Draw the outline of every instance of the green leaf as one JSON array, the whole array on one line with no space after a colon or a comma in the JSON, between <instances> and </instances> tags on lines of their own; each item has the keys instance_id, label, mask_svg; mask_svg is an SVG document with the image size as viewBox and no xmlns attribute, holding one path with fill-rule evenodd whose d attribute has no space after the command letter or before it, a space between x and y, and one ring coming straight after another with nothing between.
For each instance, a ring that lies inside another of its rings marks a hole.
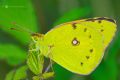
<instances>
[{"instance_id":1,"label":"green leaf","mask_svg":"<svg viewBox=\"0 0 120 80\"><path fill-rule=\"evenodd\" d=\"M54 76L54 72L46 72L48 73L43 73L42 75L43 79L47 79L53 77Z\"/></svg>"},{"instance_id":2,"label":"green leaf","mask_svg":"<svg viewBox=\"0 0 120 80\"><path fill-rule=\"evenodd\" d=\"M17 69L18 70L13 70L9 72L6 76L5 80L17 80L26 79L27 77L27 72L26 72L28 68L27 66L23 66Z\"/></svg>"},{"instance_id":3,"label":"green leaf","mask_svg":"<svg viewBox=\"0 0 120 80\"><path fill-rule=\"evenodd\" d=\"M29 68L34 74L38 75L42 73L44 62L44 56L40 54L40 51L38 50L36 50L35 44L30 44L29 53L27 59L27 64Z\"/></svg>"},{"instance_id":4,"label":"green leaf","mask_svg":"<svg viewBox=\"0 0 120 80\"><path fill-rule=\"evenodd\" d=\"M43 68L44 56L42 55L37 55L33 53L29 53L27 61L27 65L28 65L30 70L35 74L37 75L41 73L42 73Z\"/></svg>"},{"instance_id":5,"label":"green leaf","mask_svg":"<svg viewBox=\"0 0 120 80\"><path fill-rule=\"evenodd\" d=\"M35 12L32 4L30 0L2 0L0 3L1 3L0 8L0 23L1 27L0 28L4 31L10 34L11 35L23 44L27 44L30 40L30 35L29 35L22 30L20 29L22 31L24 32L14 31L10 30L9 28L14 27L18 28L18 25L17 27L12 24L14 22L18 24L19 25L20 25L25 28L33 31L38 31L36 18Z\"/></svg>"},{"instance_id":6,"label":"green leaf","mask_svg":"<svg viewBox=\"0 0 120 80\"><path fill-rule=\"evenodd\" d=\"M11 44L0 44L0 59L5 59L8 63L12 65L16 65L22 63L24 61L25 61L27 55L26 52L19 47L15 45Z\"/></svg>"},{"instance_id":7,"label":"green leaf","mask_svg":"<svg viewBox=\"0 0 120 80\"><path fill-rule=\"evenodd\" d=\"M13 80L13 77L15 73L15 70L13 70L9 72L6 76L5 80Z\"/></svg>"},{"instance_id":8,"label":"green leaf","mask_svg":"<svg viewBox=\"0 0 120 80\"><path fill-rule=\"evenodd\" d=\"M33 80L41 80L50 78L54 76L54 72L46 72L48 73L44 73L40 75L36 76L33 77Z\"/></svg>"},{"instance_id":9,"label":"green leaf","mask_svg":"<svg viewBox=\"0 0 120 80\"><path fill-rule=\"evenodd\" d=\"M28 66L23 66L21 67L16 70L15 76L14 74L14 79L12 80L17 80L26 79L27 75L27 72Z\"/></svg>"},{"instance_id":10,"label":"green leaf","mask_svg":"<svg viewBox=\"0 0 120 80\"><path fill-rule=\"evenodd\" d=\"M106 57L99 66L93 73L91 76L95 79L93 80L111 80L109 79L113 80L117 80L118 69L116 59L117 61L117 54L120 54L118 52L120 48L120 33L117 33L115 38L114 39L114 40L110 46L108 48L105 54L106 54L108 55L104 57Z\"/></svg>"},{"instance_id":11,"label":"green leaf","mask_svg":"<svg viewBox=\"0 0 120 80\"><path fill-rule=\"evenodd\" d=\"M56 77L55 75L54 80L61 80L61 75L64 79L65 80L70 80L70 78L75 74L69 71L57 64L54 64L53 68L54 68L55 73Z\"/></svg>"}]
</instances>

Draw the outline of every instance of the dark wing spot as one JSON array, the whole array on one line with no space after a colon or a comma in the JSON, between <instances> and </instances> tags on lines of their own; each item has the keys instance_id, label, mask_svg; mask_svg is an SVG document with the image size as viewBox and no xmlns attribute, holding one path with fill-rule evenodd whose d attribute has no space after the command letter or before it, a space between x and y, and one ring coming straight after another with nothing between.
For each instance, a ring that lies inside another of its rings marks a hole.
<instances>
[{"instance_id":1,"label":"dark wing spot","mask_svg":"<svg viewBox=\"0 0 120 80\"><path fill-rule=\"evenodd\" d=\"M91 35L89 35L89 38L91 38Z\"/></svg>"},{"instance_id":2,"label":"dark wing spot","mask_svg":"<svg viewBox=\"0 0 120 80\"><path fill-rule=\"evenodd\" d=\"M73 29L76 29L77 28L76 23L73 23L72 25Z\"/></svg>"},{"instance_id":3,"label":"dark wing spot","mask_svg":"<svg viewBox=\"0 0 120 80\"><path fill-rule=\"evenodd\" d=\"M80 66L83 66L83 62L79 63L82 65Z\"/></svg>"},{"instance_id":4,"label":"dark wing spot","mask_svg":"<svg viewBox=\"0 0 120 80\"><path fill-rule=\"evenodd\" d=\"M99 20L98 23L101 23L103 21Z\"/></svg>"},{"instance_id":5,"label":"dark wing spot","mask_svg":"<svg viewBox=\"0 0 120 80\"><path fill-rule=\"evenodd\" d=\"M87 30L87 28L84 28L84 32L88 31Z\"/></svg>"},{"instance_id":6,"label":"dark wing spot","mask_svg":"<svg viewBox=\"0 0 120 80\"><path fill-rule=\"evenodd\" d=\"M85 57L88 59L91 57L87 56Z\"/></svg>"},{"instance_id":7,"label":"dark wing spot","mask_svg":"<svg viewBox=\"0 0 120 80\"><path fill-rule=\"evenodd\" d=\"M93 51L93 49L90 49L91 54Z\"/></svg>"},{"instance_id":8,"label":"dark wing spot","mask_svg":"<svg viewBox=\"0 0 120 80\"><path fill-rule=\"evenodd\" d=\"M105 30L101 29L101 33L102 32Z\"/></svg>"}]
</instances>

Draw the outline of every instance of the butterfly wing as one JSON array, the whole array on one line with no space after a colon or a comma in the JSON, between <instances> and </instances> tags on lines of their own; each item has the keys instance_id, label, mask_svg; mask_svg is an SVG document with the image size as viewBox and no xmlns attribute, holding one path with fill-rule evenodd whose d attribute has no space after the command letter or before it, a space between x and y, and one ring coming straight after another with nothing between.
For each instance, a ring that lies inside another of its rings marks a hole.
<instances>
[{"instance_id":1,"label":"butterfly wing","mask_svg":"<svg viewBox=\"0 0 120 80\"><path fill-rule=\"evenodd\" d=\"M41 44L41 52L47 57L49 52L49 57L54 61L63 67L72 72L77 73L82 75L86 75L92 72L97 66L100 62L102 58L104 53L103 36L95 29L85 25L81 25L80 23L75 23L75 25L72 21L71 23L64 24L52 30L45 34L44 39L44 40ZM50 48L47 48L48 47Z\"/></svg>"},{"instance_id":2,"label":"butterfly wing","mask_svg":"<svg viewBox=\"0 0 120 80\"><path fill-rule=\"evenodd\" d=\"M98 18L94 18L82 20L73 21L76 23L81 23L82 24L96 29L103 35L104 39L104 43L105 49L107 47L113 38L117 29L116 30L117 24L116 26L116 21L112 19L104 17L96 17Z\"/></svg>"}]
</instances>

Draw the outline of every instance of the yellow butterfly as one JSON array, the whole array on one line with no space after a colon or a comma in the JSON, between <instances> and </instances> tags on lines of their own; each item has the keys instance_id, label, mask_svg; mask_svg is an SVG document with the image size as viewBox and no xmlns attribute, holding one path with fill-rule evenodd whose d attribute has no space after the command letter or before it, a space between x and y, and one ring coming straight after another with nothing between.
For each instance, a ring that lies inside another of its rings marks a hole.
<instances>
[{"instance_id":1,"label":"yellow butterfly","mask_svg":"<svg viewBox=\"0 0 120 80\"><path fill-rule=\"evenodd\" d=\"M60 25L56 26L56 27L49 31L44 35L39 34L37 44L38 45L42 55L49 58L66 69L72 72L83 75L87 75L89 74L96 69L96 68L100 63L102 59L106 48L109 44L113 38L115 34L116 30L116 22L112 19L111 19L104 17L100 17L96 18L86 19L64 23ZM34 33L33 36L36 36Z\"/></svg>"}]
</instances>

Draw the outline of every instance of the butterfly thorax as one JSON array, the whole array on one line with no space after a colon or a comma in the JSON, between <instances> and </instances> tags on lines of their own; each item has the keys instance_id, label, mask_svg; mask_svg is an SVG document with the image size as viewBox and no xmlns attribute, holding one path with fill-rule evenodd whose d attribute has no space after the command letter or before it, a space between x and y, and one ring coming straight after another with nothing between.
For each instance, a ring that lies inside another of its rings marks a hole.
<instances>
[{"instance_id":1,"label":"butterfly thorax","mask_svg":"<svg viewBox=\"0 0 120 80\"><path fill-rule=\"evenodd\" d=\"M40 54L42 54L47 57L48 57L50 52L50 47L52 46L49 46L49 45L45 43L44 38L44 34L35 33L33 34L32 35L32 39L35 44L36 44L36 48L40 50Z\"/></svg>"}]
</instances>

